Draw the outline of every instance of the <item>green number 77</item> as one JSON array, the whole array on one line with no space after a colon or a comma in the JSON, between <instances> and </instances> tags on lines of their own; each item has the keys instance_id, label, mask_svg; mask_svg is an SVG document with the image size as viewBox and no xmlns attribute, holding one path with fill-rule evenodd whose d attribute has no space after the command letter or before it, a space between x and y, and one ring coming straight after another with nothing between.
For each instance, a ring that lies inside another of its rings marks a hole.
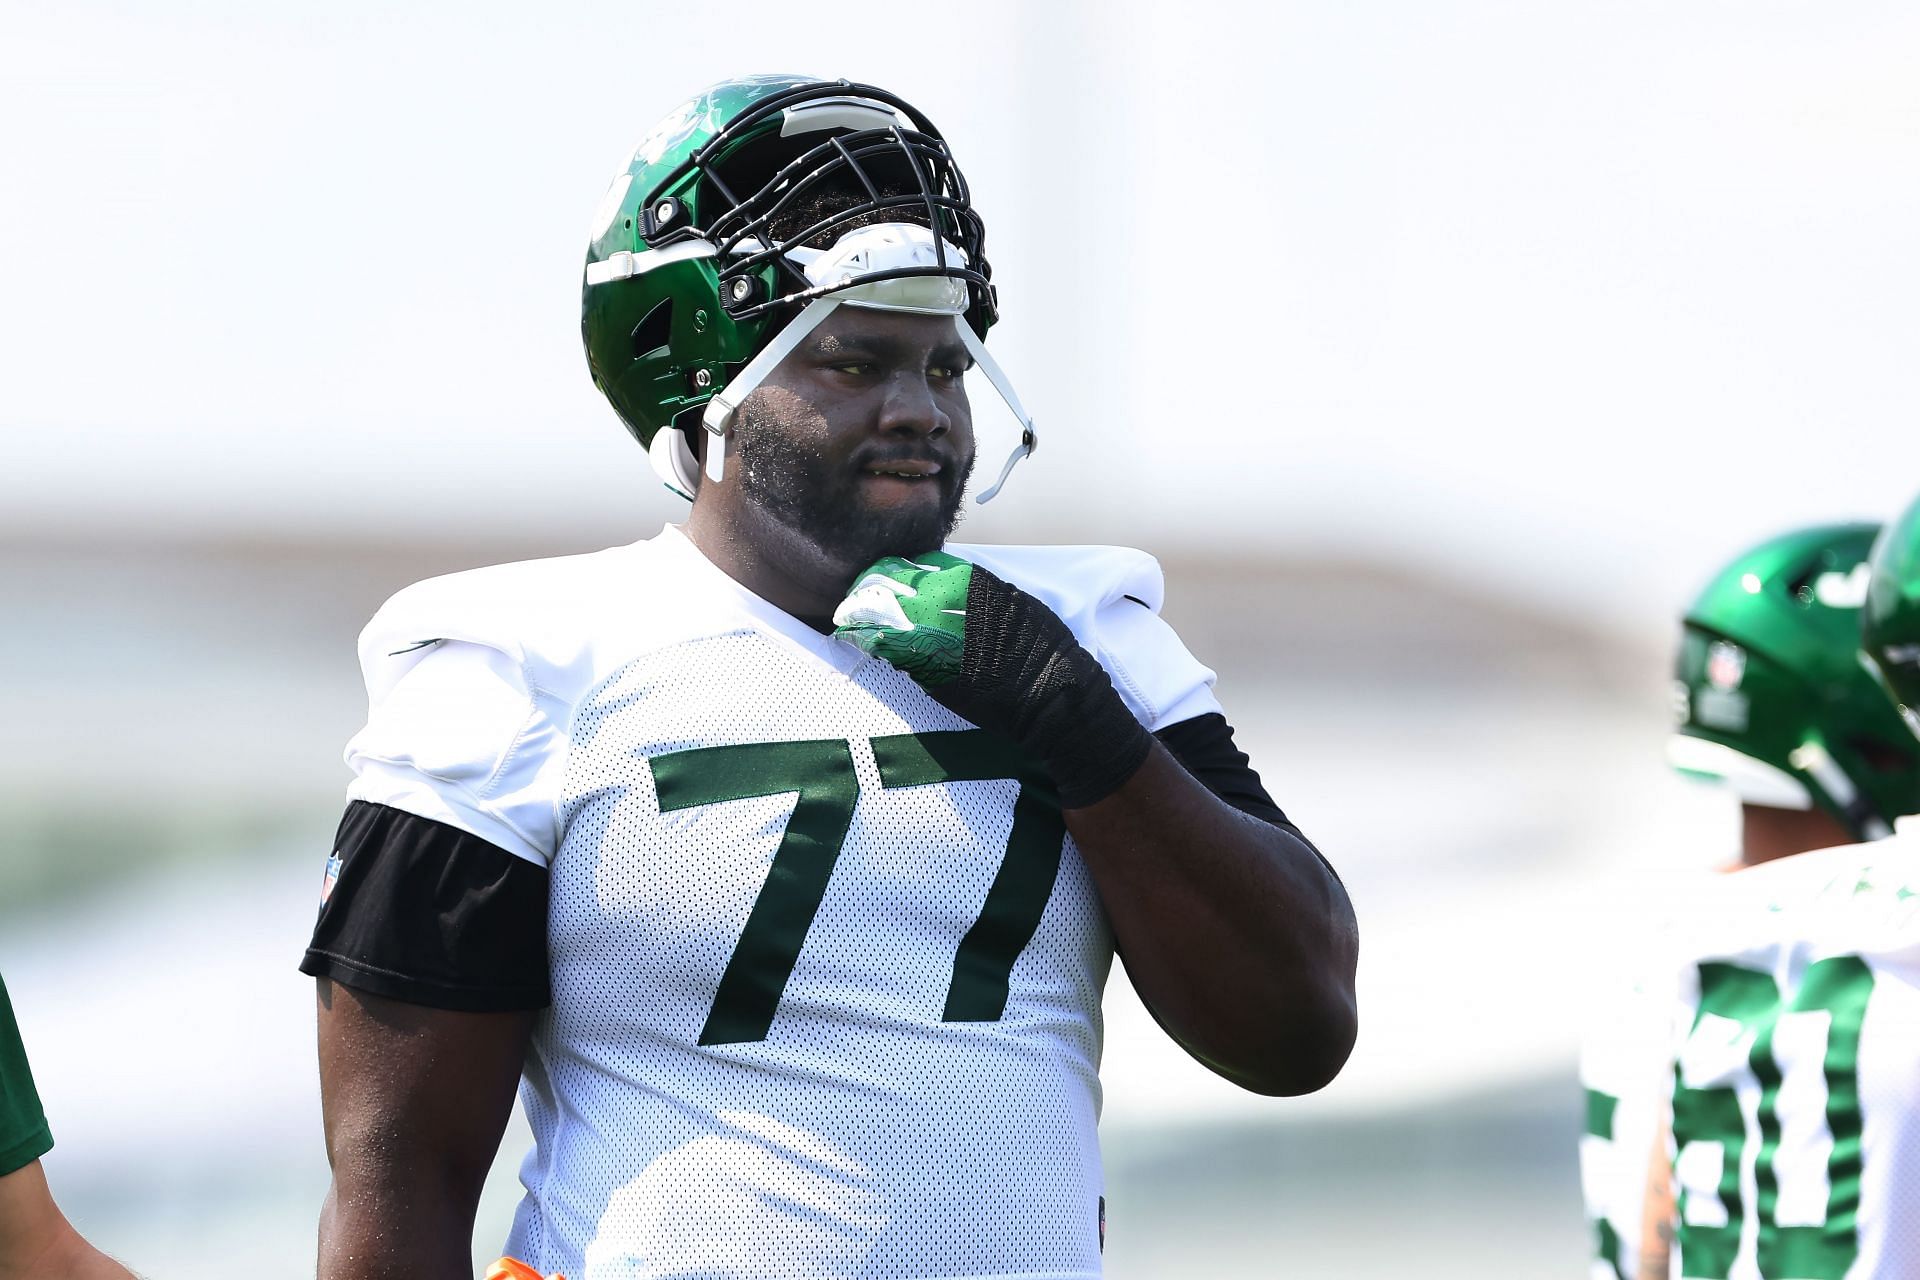
<instances>
[{"instance_id":1,"label":"green number 77","mask_svg":"<svg viewBox=\"0 0 1920 1280\"><path fill-rule=\"evenodd\" d=\"M841 739L699 747L651 759L661 812L790 792L798 795L762 888L722 976L698 1043L704 1046L765 1040L850 827L859 791L849 743ZM1057 877L1065 830L1050 782L1004 740L978 729L882 737L871 740L883 787L891 789L951 782L1014 779L1020 784L1006 851L979 916L958 945L942 1021L996 1021L1005 1011L1012 967L1036 931Z\"/></svg>"}]
</instances>

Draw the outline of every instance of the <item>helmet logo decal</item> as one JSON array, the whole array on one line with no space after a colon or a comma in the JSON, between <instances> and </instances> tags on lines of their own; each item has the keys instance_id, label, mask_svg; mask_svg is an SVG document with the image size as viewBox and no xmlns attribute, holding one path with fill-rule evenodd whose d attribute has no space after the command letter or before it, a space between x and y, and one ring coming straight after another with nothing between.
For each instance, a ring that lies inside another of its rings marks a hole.
<instances>
[{"instance_id":1,"label":"helmet logo decal","mask_svg":"<svg viewBox=\"0 0 1920 1280\"><path fill-rule=\"evenodd\" d=\"M1865 605L1870 574L1870 563L1862 561L1845 573L1830 571L1818 575L1812 584L1814 597L1820 604L1837 609L1860 609Z\"/></svg>"},{"instance_id":2,"label":"helmet logo decal","mask_svg":"<svg viewBox=\"0 0 1920 1280\"><path fill-rule=\"evenodd\" d=\"M615 177L595 211L589 235L589 241L596 241L606 234L619 214L633 180L631 172L623 171Z\"/></svg>"},{"instance_id":3,"label":"helmet logo decal","mask_svg":"<svg viewBox=\"0 0 1920 1280\"><path fill-rule=\"evenodd\" d=\"M1706 667L1707 678L1715 690L1730 691L1738 689L1744 676L1746 665L1745 651L1739 646L1726 641L1716 641L1709 649Z\"/></svg>"},{"instance_id":4,"label":"helmet logo decal","mask_svg":"<svg viewBox=\"0 0 1920 1280\"><path fill-rule=\"evenodd\" d=\"M1708 685L1697 693L1694 710L1699 723L1710 728L1736 733L1743 733L1749 728L1750 702L1746 695L1738 691L1746 670L1746 653L1742 647L1727 641L1716 641L1709 647L1705 669Z\"/></svg>"},{"instance_id":5,"label":"helmet logo decal","mask_svg":"<svg viewBox=\"0 0 1920 1280\"><path fill-rule=\"evenodd\" d=\"M697 115L702 99L697 97L684 101L656 125L635 147L630 165L656 165L674 144L692 135L700 120Z\"/></svg>"}]
</instances>

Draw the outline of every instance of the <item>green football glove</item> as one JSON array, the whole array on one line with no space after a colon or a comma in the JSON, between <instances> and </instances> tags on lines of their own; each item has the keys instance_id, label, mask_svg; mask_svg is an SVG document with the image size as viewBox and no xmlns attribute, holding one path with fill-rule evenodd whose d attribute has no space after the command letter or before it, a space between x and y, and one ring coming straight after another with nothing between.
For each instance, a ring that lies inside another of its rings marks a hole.
<instances>
[{"instance_id":1,"label":"green football glove","mask_svg":"<svg viewBox=\"0 0 1920 1280\"><path fill-rule=\"evenodd\" d=\"M1045 767L1054 780L1063 808L1083 807L1104 798L1131 777L1152 749L1152 737L1122 702L1104 668L1044 603L979 566L939 551L910 558L887 557L861 574L834 614L835 635L892 664L913 678L930 696L973 723L1010 738Z\"/></svg>"},{"instance_id":2,"label":"green football glove","mask_svg":"<svg viewBox=\"0 0 1920 1280\"><path fill-rule=\"evenodd\" d=\"M930 552L911 560L893 556L881 560L860 575L848 596L834 611L835 635L900 669L928 690L953 682L961 675L968 589L974 565L946 553Z\"/></svg>"}]
</instances>

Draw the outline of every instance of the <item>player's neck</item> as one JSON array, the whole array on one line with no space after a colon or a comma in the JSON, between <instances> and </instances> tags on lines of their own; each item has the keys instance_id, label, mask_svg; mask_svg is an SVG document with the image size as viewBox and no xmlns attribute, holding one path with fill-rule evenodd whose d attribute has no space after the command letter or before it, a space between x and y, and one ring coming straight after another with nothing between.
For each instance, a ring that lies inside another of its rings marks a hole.
<instances>
[{"instance_id":1,"label":"player's neck","mask_svg":"<svg viewBox=\"0 0 1920 1280\"><path fill-rule=\"evenodd\" d=\"M831 631L831 616L862 565L845 565L796 532L768 518L738 515L696 502L684 530L689 540L711 562L733 580L768 603L822 632Z\"/></svg>"},{"instance_id":2,"label":"player's neck","mask_svg":"<svg viewBox=\"0 0 1920 1280\"><path fill-rule=\"evenodd\" d=\"M1839 822L1822 809L1792 810L1748 803L1742 806L1742 849L1739 867L1751 867L1809 851L1851 843L1853 838Z\"/></svg>"}]
</instances>

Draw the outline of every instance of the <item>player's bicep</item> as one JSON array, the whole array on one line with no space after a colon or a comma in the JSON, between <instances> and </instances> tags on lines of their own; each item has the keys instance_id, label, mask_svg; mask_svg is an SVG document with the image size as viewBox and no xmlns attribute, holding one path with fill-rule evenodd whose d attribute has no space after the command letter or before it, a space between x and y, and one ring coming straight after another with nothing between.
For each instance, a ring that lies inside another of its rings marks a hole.
<instances>
[{"instance_id":1,"label":"player's bicep","mask_svg":"<svg viewBox=\"0 0 1920 1280\"><path fill-rule=\"evenodd\" d=\"M424 1217L471 1212L508 1120L536 1014L531 1011L477 1013L433 1009L358 991L323 978L317 982L319 1059L324 1132L338 1200L363 1206L369 1217L384 1219L413 1211Z\"/></svg>"}]
</instances>

